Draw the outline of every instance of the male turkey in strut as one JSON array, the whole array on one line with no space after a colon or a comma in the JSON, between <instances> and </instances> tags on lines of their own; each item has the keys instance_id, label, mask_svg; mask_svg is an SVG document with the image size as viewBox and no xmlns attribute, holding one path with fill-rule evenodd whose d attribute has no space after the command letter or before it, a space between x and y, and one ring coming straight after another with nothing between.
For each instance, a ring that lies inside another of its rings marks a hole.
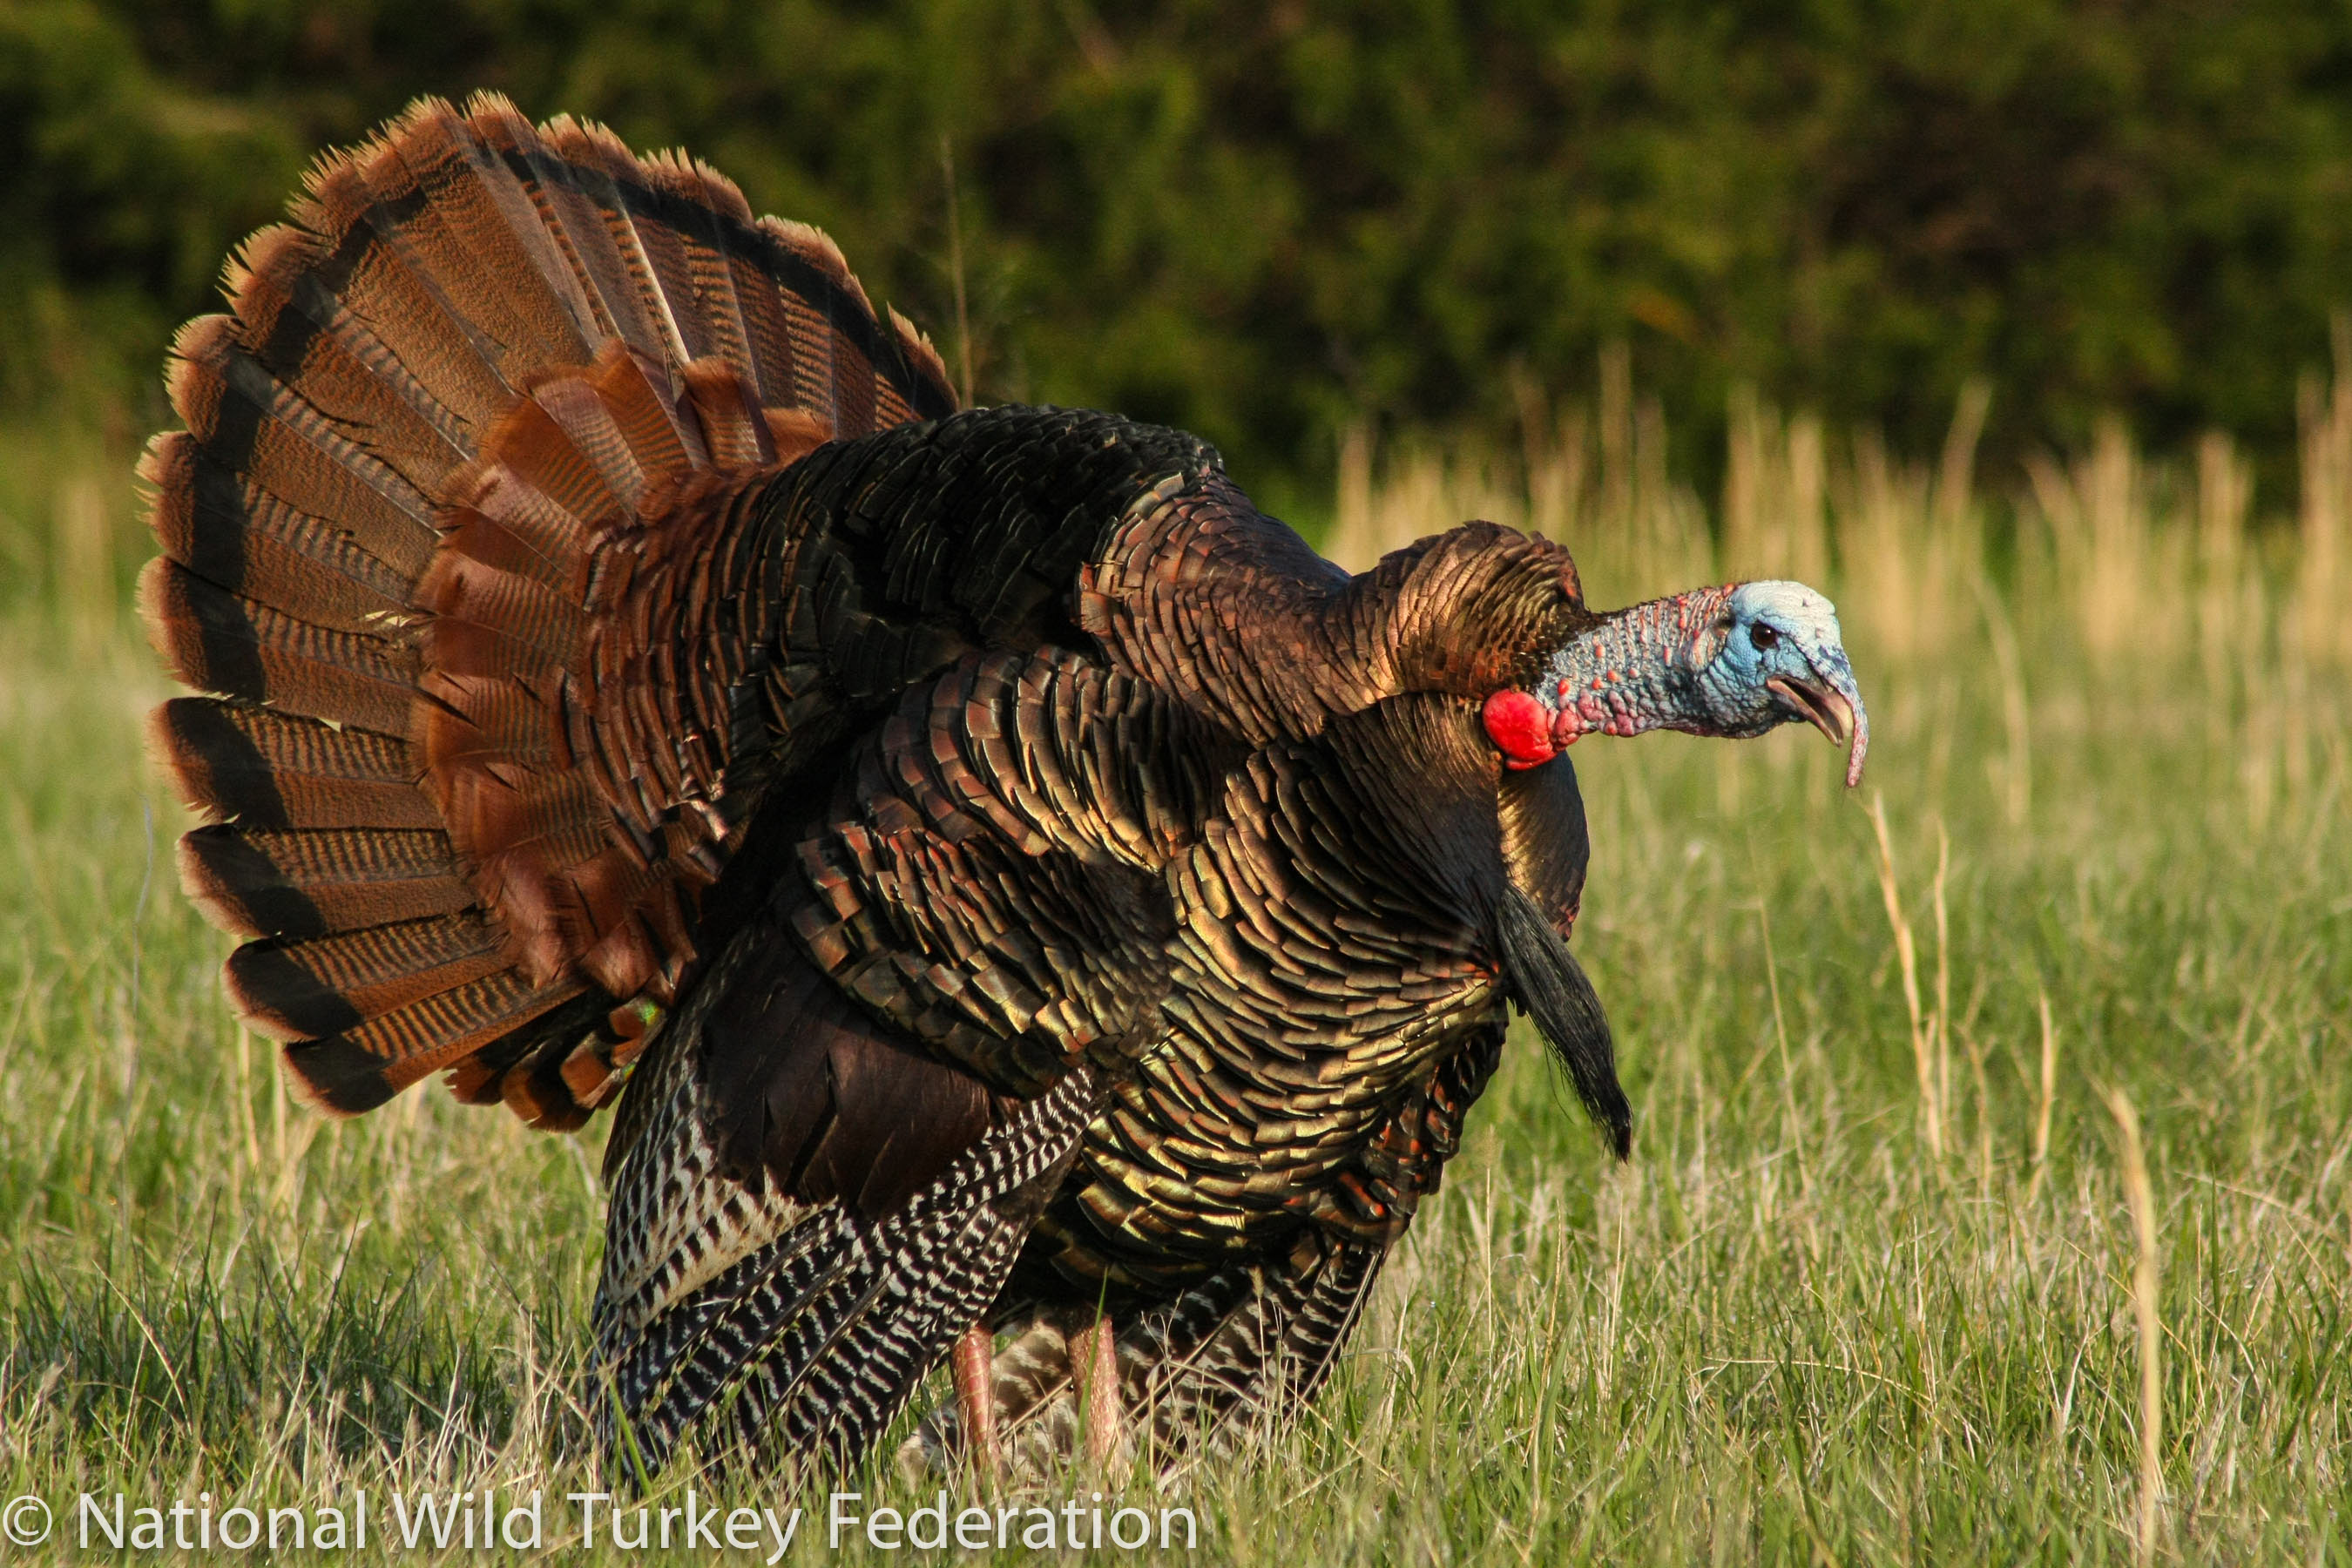
<instances>
[{"instance_id":1,"label":"male turkey in strut","mask_svg":"<svg viewBox=\"0 0 2352 1568\"><path fill-rule=\"evenodd\" d=\"M684 158L635 159L604 131L425 100L364 147L321 161L287 225L255 235L229 269L230 310L183 330L168 379L185 431L158 437L144 465L163 552L142 583L152 633L192 695L157 710L155 747L207 825L182 841L183 879L214 921L245 939L226 965L231 995L320 1107L355 1114L438 1072L460 1098L569 1130L619 1093L597 1326L604 1417L648 1466L690 1435L839 1463L865 1451L951 1345L960 1406L930 1431L988 1454L1014 1423L1087 1405L1097 1451L1132 1403L1171 1444L1240 1408L1284 1410L1313 1391L1495 1063L1509 998L1531 1012L1622 1155L1631 1129L1600 1006L1567 947L1586 861L1570 742L1660 726L1743 736L1801 717L1864 754L1864 714L1828 604L1794 584L1711 589L1596 616L1558 546L1474 522L1348 577L1251 505L1198 439L1097 414L1013 406L958 413L936 354L898 317L879 318L823 235L752 215L730 184Z\"/></svg>"}]
</instances>

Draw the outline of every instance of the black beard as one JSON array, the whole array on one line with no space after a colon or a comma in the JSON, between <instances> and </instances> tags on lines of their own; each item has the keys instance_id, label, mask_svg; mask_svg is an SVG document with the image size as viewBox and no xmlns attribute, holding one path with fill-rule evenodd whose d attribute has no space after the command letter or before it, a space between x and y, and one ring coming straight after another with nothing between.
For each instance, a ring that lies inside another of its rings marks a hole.
<instances>
[{"instance_id":1,"label":"black beard","mask_svg":"<svg viewBox=\"0 0 2352 1568\"><path fill-rule=\"evenodd\" d=\"M1630 1154L1632 1126L1630 1106L1616 1075L1612 1036L1597 994L1564 940L1524 893L1507 887L1496 903L1496 933L1510 993L1532 1019L1567 1071L1583 1106L1600 1126L1621 1161Z\"/></svg>"}]
</instances>

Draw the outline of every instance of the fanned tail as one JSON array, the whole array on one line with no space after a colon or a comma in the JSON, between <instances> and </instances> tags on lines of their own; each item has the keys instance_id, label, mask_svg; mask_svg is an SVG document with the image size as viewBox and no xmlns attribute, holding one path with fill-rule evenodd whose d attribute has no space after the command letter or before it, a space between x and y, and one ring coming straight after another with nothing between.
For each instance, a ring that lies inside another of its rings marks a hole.
<instances>
[{"instance_id":1,"label":"fanned tail","mask_svg":"<svg viewBox=\"0 0 2352 1568\"><path fill-rule=\"evenodd\" d=\"M724 178L680 157L635 158L604 130L561 120L537 129L499 98L424 101L365 146L321 161L286 224L254 235L228 269L229 313L191 321L174 343L169 393L187 428L157 437L142 467L163 552L141 584L152 636L176 676L205 695L166 702L153 717L153 745L208 826L185 838L180 861L191 891L216 922L249 942L229 963L229 989L256 1027L284 1039L298 1079L328 1109L358 1112L441 1068L466 1099L505 1101L541 1125L573 1125L602 1100L635 1043L635 995L662 998L690 955L693 901L732 845L751 790L726 785L734 734L722 723L685 760L646 754L646 731L674 729L676 711L607 721L603 755L579 755L581 682L601 647L607 673L659 657L627 636L616 564L691 559L726 533L731 500L815 444L952 410L938 356L898 317L879 320L831 243L814 230L757 217ZM602 691L614 713L638 692Z\"/></svg>"}]
</instances>

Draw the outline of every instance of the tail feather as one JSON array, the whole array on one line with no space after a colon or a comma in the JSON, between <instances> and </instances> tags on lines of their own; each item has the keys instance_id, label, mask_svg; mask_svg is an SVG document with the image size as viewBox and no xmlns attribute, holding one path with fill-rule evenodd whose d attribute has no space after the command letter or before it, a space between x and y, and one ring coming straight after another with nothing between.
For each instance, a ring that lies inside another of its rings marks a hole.
<instances>
[{"instance_id":1,"label":"tail feather","mask_svg":"<svg viewBox=\"0 0 2352 1568\"><path fill-rule=\"evenodd\" d=\"M362 547L349 532L292 506L218 460L185 431L158 437L141 463L140 475L157 496L152 521L165 555L206 582L236 585L246 597L328 627L355 632L379 630L404 610L413 575L405 560L391 560Z\"/></svg>"},{"instance_id":2,"label":"tail feather","mask_svg":"<svg viewBox=\"0 0 2352 1568\"><path fill-rule=\"evenodd\" d=\"M289 1061L322 1104L357 1110L444 1067L465 1099L503 1100L543 1125L574 1125L605 1097L637 1040L614 1006L641 993L664 999L693 952L692 915L748 807L716 786L731 758L656 692L743 673L740 648L677 622L687 591L674 583L629 597L659 561L702 562L742 486L827 439L954 407L937 354L898 318L878 319L830 242L812 230L757 219L731 184L683 158L637 159L603 129L562 120L537 129L500 99L478 98L463 110L425 100L363 145L320 160L283 224L254 234L227 268L228 311L188 323L176 340L167 383L186 430L158 437L142 465L162 552L141 590L155 643L176 676L206 696L167 702L153 722L154 749L207 823L182 850L187 885L215 921L257 943L231 962L230 988L258 1026L289 1037ZM665 635L693 654L665 668Z\"/></svg>"},{"instance_id":3,"label":"tail feather","mask_svg":"<svg viewBox=\"0 0 2352 1568\"><path fill-rule=\"evenodd\" d=\"M373 1109L435 1071L455 1067L479 1048L498 1043L551 1011L550 990L558 1005L581 994L577 982L555 988L531 986L509 970L503 970L339 1033L288 1044L285 1057L306 1092L322 1109L351 1115ZM510 1082L517 1068L509 1068L498 1079L494 1094L463 1096L480 1102L508 1099L521 1089ZM567 1054L580 1047L564 1038L553 1043ZM614 1064L607 1058L604 1064L607 1073Z\"/></svg>"},{"instance_id":4,"label":"tail feather","mask_svg":"<svg viewBox=\"0 0 2352 1568\"><path fill-rule=\"evenodd\" d=\"M341 425L311 402L309 377L299 388L280 381L252 353L252 341L232 316L199 317L184 328L174 342L166 385L174 409L209 457L260 489L320 520L412 581L430 559L434 539L430 487L414 482L382 460L363 426ZM248 518L228 532L233 539L252 527Z\"/></svg>"},{"instance_id":5,"label":"tail feather","mask_svg":"<svg viewBox=\"0 0 2352 1568\"><path fill-rule=\"evenodd\" d=\"M384 829L286 831L215 826L193 830L181 841L180 866L183 883L217 925L241 937L301 940L460 912L473 905L475 896L454 860L446 834L432 830Z\"/></svg>"},{"instance_id":6,"label":"tail feather","mask_svg":"<svg viewBox=\"0 0 2352 1568\"><path fill-rule=\"evenodd\" d=\"M230 990L255 1026L290 1041L341 1031L509 967L499 951L499 935L478 914L469 913L369 927L302 941L267 939L242 945L229 959L226 974Z\"/></svg>"},{"instance_id":7,"label":"tail feather","mask_svg":"<svg viewBox=\"0 0 2352 1568\"><path fill-rule=\"evenodd\" d=\"M364 431L370 451L428 495L436 478L468 455L470 422L451 405L452 388L429 385L411 370L398 351L333 293L319 274L334 267L316 236L290 224L264 229L248 239L232 260L226 283L245 331L237 335L280 384L295 387L320 414L343 428ZM457 392L457 407L493 407L495 382L483 375L472 398Z\"/></svg>"},{"instance_id":8,"label":"tail feather","mask_svg":"<svg viewBox=\"0 0 2352 1568\"><path fill-rule=\"evenodd\" d=\"M352 159L370 199L363 219L405 256L444 298L443 314L465 323L494 347L494 363L510 389L520 391L522 377L541 364L584 363L613 328L596 316L540 194L527 189L485 140L501 136L512 147L528 137L527 126L518 136L511 109L500 102L462 122L450 105L429 100L412 109L386 135Z\"/></svg>"},{"instance_id":9,"label":"tail feather","mask_svg":"<svg viewBox=\"0 0 2352 1568\"><path fill-rule=\"evenodd\" d=\"M673 264L685 241L667 224L638 224L630 187L647 184L646 169L608 130L560 116L548 126L546 150L533 158L542 190L564 216L564 233L585 231L578 253L583 274L592 280L599 302L615 321L616 334L640 353L680 364L708 356L714 349L708 302L696 300L691 272ZM548 168L561 159L560 174Z\"/></svg>"},{"instance_id":10,"label":"tail feather","mask_svg":"<svg viewBox=\"0 0 2352 1568\"><path fill-rule=\"evenodd\" d=\"M196 575L166 557L159 557L142 574L141 606L159 654L179 679L191 687L271 706L282 711L357 727L385 736L399 736L408 729L420 668L415 648L401 641L327 628L258 604Z\"/></svg>"},{"instance_id":11,"label":"tail feather","mask_svg":"<svg viewBox=\"0 0 2352 1568\"><path fill-rule=\"evenodd\" d=\"M151 748L173 777L187 803L237 832L332 828L439 829L441 820L428 797L415 788L406 742L362 730L341 727L258 706L178 697L158 706L150 721Z\"/></svg>"},{"instance_id":12,"label":"tail feather","mask_svg":"<svg viewBox=\"0 0 2352 1568\"><path fill-rule=\"evenodd\" d=\"M516 395L500 369L503 353L480 325L463 314L405 237L399 216L404 201L379 209L352 154L322 159L307 178L307 195L290 204L289 226L303 237L301 246L255 259L278 263L265 273L257 269L232 296L239 321L278 293L304 301L299 321L269 323L277 330L265 341L258 320L243 334L248 342L275 341L282 345L272 366L299 365L314 350L296 334L306 330L331 335L450 437L460 462ZM444 466L412 474L423 489ZM280 369L290 384L296 373Z\"/></svg>"}]
</instances>

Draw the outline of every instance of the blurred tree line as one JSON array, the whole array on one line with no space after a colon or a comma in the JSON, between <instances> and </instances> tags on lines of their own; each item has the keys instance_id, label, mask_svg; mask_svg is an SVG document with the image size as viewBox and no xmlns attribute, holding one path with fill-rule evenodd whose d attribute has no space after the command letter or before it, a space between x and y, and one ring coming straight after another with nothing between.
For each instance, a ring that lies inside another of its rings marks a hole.
<instances>
[{"instance_id":1,"label":"blurred tree line","mask_svg":"<svg viewBox=\"0 0 2352 1568\"><path fill-rule=\"evenodd\" d=\"M2330 314L2352 300L2352 9L2257 0L1814 0L1791 5L1678 0L1123 4L1117 0L0 0L0 400L19 410L92 396L135 426L161 416L154 373L173 323L206 306L226 249L275 214L317 148L351 141L418 93L501 89L536 118L565 110L606 121L636 147L686 145L740 182L754 205L828 228L873 291L924 323L956 366L958 247L978 395L1103 405L1200 430L1262 488L1328 472L1337 433L1356 418L1436 432L1507 431L1527 407L1582 394L1602 344L1629 342L1638 379L1687 431L1717 430L1736 385L1932 450L1969 377L1993 387L1990 454L2080 442L2105 409L2161 445L2215 424L2237 433L2277 477L2291 471L2297 379L2326 359Z\"/></svg>"}]
</instances>

